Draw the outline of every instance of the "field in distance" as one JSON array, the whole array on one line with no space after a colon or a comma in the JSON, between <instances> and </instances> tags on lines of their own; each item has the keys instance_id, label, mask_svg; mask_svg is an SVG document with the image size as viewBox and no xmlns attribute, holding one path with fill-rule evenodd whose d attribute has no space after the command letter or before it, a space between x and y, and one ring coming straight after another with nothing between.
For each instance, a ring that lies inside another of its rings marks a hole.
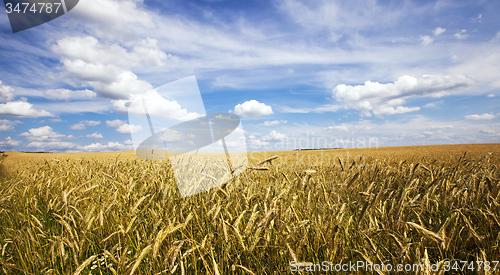
<instances>
[{"instance_id":1,"label":"field in distance","mask_svg":"<svg viewBox=\"0 0 500 275\"><path fill-rule=\"evenodd\" d=\"M328 165L335 161L338 165L338 156L347 162L357 157L363 156L367 158L374 158L378 157L389 156L403 160L407 158L421 157L428 158L454 158L459 157L466 152L470 155L485 154L489 152L500 152L500 143L496 144L470 144L448 145L405 146L368 148L322 149L315 150L256 152L248 152L248 157L250 164L255 164L266 158L277 155L283 158L276 160L279 162L286 162L290 164L309 160L313 165ZM14 169L19 165L29 163L33 160L65 160L92 159L107 160L111 159L130 160L138 159L134 151L119 151L117 152L75 153L34 153L12 152L5 152L4 154L10 157L4 159L3 164L8 167Z\"/></svg>"},{"instance_id":2,"label":"field in distance","mask_svg":"<svg viewBox=\"0 0 500 275\"><path fill-rule=\"evenodd\" d=\"M393 269L377 273L428 274L433 263L456 274L493 274L499 272L500 244L500 144L476 144L472 145L451 145L270 152L248 152L249 168L223 186L185 198L180 197L171 167L166 161L148 161L137 158L132 151L105 153L27 153L5 152L2 157L5 172L0 181L0 273L11 274L287 274L297 269L325 271L321 263L344 264L360 261L373 264L390 264ZM462 269L462 265L453 266L453 260L474 263ZM372 274L374 270L359 269L357 273ZM403 264L403 270L396 270L398 264Z\"/></svg>"}]
</instances>

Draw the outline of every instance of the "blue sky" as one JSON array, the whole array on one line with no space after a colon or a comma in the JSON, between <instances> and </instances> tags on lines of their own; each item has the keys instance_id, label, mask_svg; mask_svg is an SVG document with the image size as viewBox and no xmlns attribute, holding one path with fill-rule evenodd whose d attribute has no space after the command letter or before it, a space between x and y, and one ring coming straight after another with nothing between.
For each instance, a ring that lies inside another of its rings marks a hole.
<instances>
[{"instance_id":1,"label":"blue sky","mask_svg":"<svg viewBox=\"0 0 500 275\"><path fill-rule=\"evenodd\" d=\"M274 150L303 148L420 145L432 144L495 143L500 141L500 24L499 1L307 1L285 0L263 1L138 1L83 0L66 15L40 26L13 34L5 10L0 11L0 150L78 152L129 150L134 148L132 135L139 127L129 122L124 102L168 83L195 75L206 112L230 112L241 116L248 150ZM189 106L180 106L177 111L189 110ZM181 121L179 114L171 113Z\"/></svg>"}]
</instances>

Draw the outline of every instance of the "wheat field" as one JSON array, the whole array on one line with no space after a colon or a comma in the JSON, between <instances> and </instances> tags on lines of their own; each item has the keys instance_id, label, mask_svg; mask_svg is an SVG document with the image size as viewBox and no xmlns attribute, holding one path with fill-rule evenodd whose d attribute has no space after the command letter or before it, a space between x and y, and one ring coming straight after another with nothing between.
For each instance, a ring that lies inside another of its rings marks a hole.
<instances>
[{"instance_id":1,"label":"wheat field","mask_svg":"<svg viewBox=\"0 0 500 275\"><path fill-rule=\"evenodd\" d=\"M34 154L6 152L2 155L3 166L0 184L0 273L15 274L290 274L291 262L303 266L320 262L345 263L351 261L365 261L370 263L421 264L427 267L434 262L443 265L446 260L479 261L498 261L500 257L500 144L477 144L473 145L459 145L248 153L250 168L223 186L185 198L180 198L171 168L166 161L147 161L136 158L133 152L82 154ZM453 274L471 274L471 270L454 270ZM481 269L478 274L495 274L492 270ZM416 274L432 274L424 270ZM435 274L446 274L443 269ZM391 272L377 271L383 275Z\"/></svg>"}]
</instances>

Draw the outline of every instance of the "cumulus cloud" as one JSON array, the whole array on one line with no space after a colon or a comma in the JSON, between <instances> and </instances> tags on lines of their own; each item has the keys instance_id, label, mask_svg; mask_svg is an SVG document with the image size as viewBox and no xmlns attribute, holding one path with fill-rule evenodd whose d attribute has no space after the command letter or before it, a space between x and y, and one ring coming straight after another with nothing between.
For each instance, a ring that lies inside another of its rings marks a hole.
<instances>
[{"instance_id":1,"label":"cumulus cloud","mask_svg":"<svg viewBox=\"0 0 500 275\"><path fill-rule=\"evenodd\" d=\"M131 51L117 44L109 44L101 43L94 37L88 36L86 37L68 37L58 40L56 44L52 46L52 50L62 56L61 61L65 70L71 75L82 81L85 81L94 88L95 93L99 94L105 97L115 99L128 99L131 94L138 94L143 93L153 88L151 84L138 78L130 69L141 66L155 67L164 65L168 55L157 48L157 40L148 38L148 39L130 42L133 46Z\"/></svg>"},{"instance_id":2,"label":"cumulus cloud","mask_svg":"<svg viewBox=\"0 0 500 275\"><path fill-rule=\"evenodd\" d=\"M111 121L106 121L107 128L108 127L117 128L127 123L127 122L123 120L116 119Z\"/></svg>"},{"instance_id":3,"label":"cumulus cloud","mask_svg":"<svg viewBox=\"0 0 500 275\"><path fill-rule=\"evenodd\" d=\"M142 128L142 126L141 125L137 125L127 124L127 122L123 120L115 119L117 120L107 121L106 122L107 127L111 127L116 128L116 132L121 133L135 133L141 130Z\"/></svg>"},{"instance_id":4,"label":"cumulus cloud","mask_svg":"<svg viewBox=\"0 0 500 275\"><path fill-rule=\"evenodd\" d=\"M74 130L85 130L86 128L87 127L83 124L81 123L77 123L79 124L76 124L69 126L69 129Z\"/></svg>"},{"instance_id":5,"label":"cumulus cloud","mask_svg":"<svg viewBox=\"0 0 500 275\"><path fill-rule=\"evenodd\" d=\"M96 93L92 91L87 89L83 90L79 90L59 89L49 89L44 92L44 94L45 98L55 100L59 100L80 99L87 99L94 98L96 97Z\"/></svg>"},{"instance_id":6,"label":"cumulus cloud","mask_svg":"<svg viewBox=\"0 0 500 275\"><path fill-rule=\"evenodd\" d=\"M95 37L89 36L84 37L68 37L58 40L56 44L51 47L53 51L73 60L81 60L87 63L94 64L98 63L112 65L123 68L128 68L140 66L164 66L168 56L165 53L158 49L157 40L149 38L142 40L135 41L131 51L115 43L111 44L100 43Z\"/></svg>"},{"instance_id":7,"label":"cumulus cloud","mask_svg":"<svg viewBox=\"0 0 500 275\"><path fill-rule=\"evenodd\" d=\"M78 144L63 140L71 140L76 138L71 135L66 135L55 132L53 130L50 126L44 126L37 128L33 128L26 132L19 135L26 138L30 142L26 145L28 148L32 148L37 151L42 151L59 150L66 149L64 150L72 149L74 150L81 149L81 146Z\"/></svg>"},{"instance_id":8,"label":"cumulus cloud","mask_svg":"<svg viewBox=\"0 0 500 275\"><path fill-rule=\"evenodd\" d=\"M454 34L455 37L460 40L466 39L468 36L468 34L466 34L467 30L466 29L462 29L462 30Z\"/></svg>"},{"instance_id":9,"label":"cumulus cloud","mask_svg":"<svg viewBox=\"0 0 500 275\"><path fill-rule=\"evenodd\" d=\"M19 135L25 137L28 141L39 142L57 142L62 140L63 139L74 139L75 137L71 135L66 135L55 132L53 130L50 126L44 126L37 128L33 128L28 131L21 134Z\"/></svg>"},{"instance_id":10,"label":"cumulus cloud","mask_svg":"<svg viewBox=\"0 0 500 275\"><path fill-rule=\"evenodd\" d=\"M406 75L399 77L394 83L380 84L382 83L368 81L361 85L353 86L342 84L336 86L333 90L333 96L339 102L344 103L346 107L353 108L362 111L363 116L371 116L372 113L378 116L404 113L418 111L420 107L404 107L405 99L413 97L440 97L454 93L458 89L474 85L475 81L468 77L460 75L454 76L428 75L423 75L420 79Z\"/></svg>"},{"instance_id":11,"label":"cumulus cloud","mask_svg":"<svg viewBox=\"0 0 500 275\"><path fill-rule=\"evenodd\" d=\"M287 135L282 133L277 132L274 130L268 134L262 137L261 140L261 141L268 142L277 142L284 141L287 137Z\"/></svg>"},{"instance_id":12,"label":"cumulus cloud","mask_svg":"<svg viewBox=\"0 0 500 275\"><path fill-rule=\"evenodd\" d=\"M264 126L274 126L278 125L282 123L284 124L288 122L285 120L275 120L273 121L266 121L260 124L257 125Z\"/></svg>"},{"instance_id":13,"label":"cumulus cloud","mask_svg":"<svg viewBox=\"0 0 500 275\"><path fill-rule=\"evenodd\" d=\"M425 46L426 46L432 43L434 40L433 38L427 35L423 36L421 34L420 38L422 42L420 43Z\"/></svg>"},{"instance_id":14,"label":"cumulus cloud","mask_svg":"<svg viewBox=\"0 0 500 275\"><path fill-rule=\"evenodd\" d=\"M86 135L86 138L103 138L102 134L101 134L97 132L94 133Z\"/></svg>"},{"instance_id":15,"label":"cumulus cloud","mask_svg":"<svg viewBox=\"0 0 500 275\"><path fill-rule=\"evenodd\" d=\"M34 105L22 100L18 101L13 101L2 104L0 104L0 117L24 118L50 117L54 117L52 114L44 110L39 110L32 107Z\"/></svg>"},{"instance_id":16,"label":"cumulus cloud","mask_svg":"<svg viewBox=\"0 0 500 275\"><path fill-rule=\"evenodd\" d=\"M135 133L141 130L143 126L139 125L126 124L119 126L116 130L116 132L121 133Z\"/></svg>"},{"instance_id":17,"label":"cumulus cloud","mask_svg":"<svg viewBox=\"0 0 500 275\"><path fill-rule=\"evenodd\" d=\"M102 121L98 121L84 120L85 121L80 121L79 123L69 126L69 129L74 130L83 130L87 129L87 126L96 126L102 123L100 122Z\"/></svg>"},{"instance_id":18,"label":"cumulus cloud","mask_svg":"<svg viewBox=\"0 0 500 275\"><path fill-rule=\"evenodd\" d=\"M23 122L16 120L14 121L10 120L0 119L0 132L10 131L14 131L15 130L14 127L16 124L19 124Z\"/></svg>"},{"instance_id":19,"label":"cumulus cloud","mask_svg":"<svg viewBox=\"0 0 500 275\"><path fill-rule=\"evenodd\" d=\"M14 89L10 86L2 85L2 81L0 79L0 101L7 102L0 104L0 117L23 118L51 117L54 116L48 112L44 110L40 110L33 108L33 104L28 103L26 98L22 98L16 101L10 101L14 99L13 93Z\"/></svg>"},{"instance_id":20,"label":"cumulus cloud","mask_svg":"<svg viewBox=\"0 0 500 275\"><path fill-rule=\"evenodd\" d=\"M107 144L95 143L93 143L89 145L83 146L82 150L91 152L102 151L107 151L128 150L133 150L133 146L130 144L122 144L118 142L108 142Z\"/></svg>"},{"instance_id":21,"label":"cumulus cloud","mask_svg":"<svg viewBox=\"0 0 500 275\"><path fill-rule=\"evenodd\" d=\"M491 98L496 96L493 94L489 94L488 93L487 97Z\"/></svg>"},{"instance_id":22,"label":"cumulus cloud","mask_svg":"<svg viewBox=\"0 0 500 275\"><path fill-rule=\"evenodd\" d=\"M241 104L236 105L234 109L234 113L243 117L244 118L254 118L259 117L265 115L269 115L273 114L272 107L259 102L255 100L251 100L245 102Z\"/></svg>"},{"instance_id":23,"label":"cumulus cloud","mask_svg":"<svg viewBox=\"0 0 500 275\"><path fill-rule=\"evenodd\" d=\"M83 120L85 121L81 121L80 123L82 123L86 125L87 126L96 126L101 124L101 121Z\"/></svg>"},{"instance_id":24,"label":"cumulus cloud","mask_svg":"<svg viewBox=\"0 0 500 275\"><path fill-rule=\"evenodd\" d=\"M471 120L490 120L495 118L496 116L494 114L490 113L491 114L485 113L481 115L477 114L470 115L466 115L465 118Z\"/></svg>"},{"instance_id":25,"label":"cumulus cloud","mask_svg":"<svg viewBox=\"0 0 500 275\"><path fill-rule=\"evenodd\" d=\"M19 145L20 145L20 142L16 140L11 138L12 137L6 137L2 139L0 139L0 148L5 149L10 149Z\"/></svg>"},{"instance_id":26,"label":"cumulus cloud","mask_svg":"<svg viewBox=\"0 0 500 275\"><path fill-rule=\"evenodd\" d=\"M151 90L142 95L132 96L132 100L136 102L141 102L141 104L133 104L129 106L130 100L113 100L112 103L115 110L120 113L124 113L140 115L144 115L145 113L144 105L147 106L148 115L153 116L185 121L201 117L202 115L195 112L189 112L179 104L176 100L170 99L166 99L159 94L156 90Z\"/></svg>"},{"instance_id":27,"label":"cumulus cloud","mask_svg":"<svg viewBox=\"0 0 500 275\"><path fill-rule=\"evenodd\" d=\"M137 76L133 73L129 71L124 71L119 74L113 82L109 83L95 82L90 83L94 86L94 90L102 95L102 96L114 99L127 99L133 94L140 94L152 89L154 87L149 83L142 80L138 80Z\"/></svg>"},{"instance_id":28,"label":"cumulus cloud","mask_svg":"<svg viewBox=\"0 0 500 275\"><path fill-rule=\"evenodd\" d=\"M446 29L439 27L437 27L433 32L434 35L437 36L445 32L446 30Z\"/></svg>"},{"instance_id":29,"label":"cumulus cloud","mask_svg":"<svg viewBox=\"0 0 500 275\"><path fill-rule=\"evenodd\" d=\"M12 92L14 89L9 86L5 85L2 85L2 81L0 79L0 101L2 102L6 102L11 100L15 97L14 96Z\"/></svg>"}]
</instances>

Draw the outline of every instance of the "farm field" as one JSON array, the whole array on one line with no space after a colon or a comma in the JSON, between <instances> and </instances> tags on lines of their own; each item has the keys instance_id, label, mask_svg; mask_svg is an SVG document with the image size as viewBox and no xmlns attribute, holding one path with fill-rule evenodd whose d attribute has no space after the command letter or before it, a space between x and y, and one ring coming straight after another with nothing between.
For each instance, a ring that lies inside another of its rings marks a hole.
<instances>
[{"instance_id":1,"label":"farm field","mask_svg":"<svg viewBox=\"0 0 500 275\"><path fill-rule=\"evenodd\" d=\"M442 270L435 274L444 274L447 261L488 262L489 270L484 263L478 274L494 274L495 261L500 261L500 144L473 144L469 145L449 145L270 152L247 153L250 167L274 156L279 157L259 165L259 169L248 169L223 186L185 198L180 197L171 168L167 161L147 161L137 158L133 151L105 153L31 153L5 152L2 156L2 178L0 182L0 273L9 274L290 274L291 270L306 269L326 261L334 265L360 261L372 264L421 265L424 270L399 272L403 274L427 274L432 264L437 263ZM468 274L473 272L461 267L445 273ZM395 271L379 270L378 274L391 274ZM376 272L360 270L360 274Z\"/></svg>"}]
</instances>

